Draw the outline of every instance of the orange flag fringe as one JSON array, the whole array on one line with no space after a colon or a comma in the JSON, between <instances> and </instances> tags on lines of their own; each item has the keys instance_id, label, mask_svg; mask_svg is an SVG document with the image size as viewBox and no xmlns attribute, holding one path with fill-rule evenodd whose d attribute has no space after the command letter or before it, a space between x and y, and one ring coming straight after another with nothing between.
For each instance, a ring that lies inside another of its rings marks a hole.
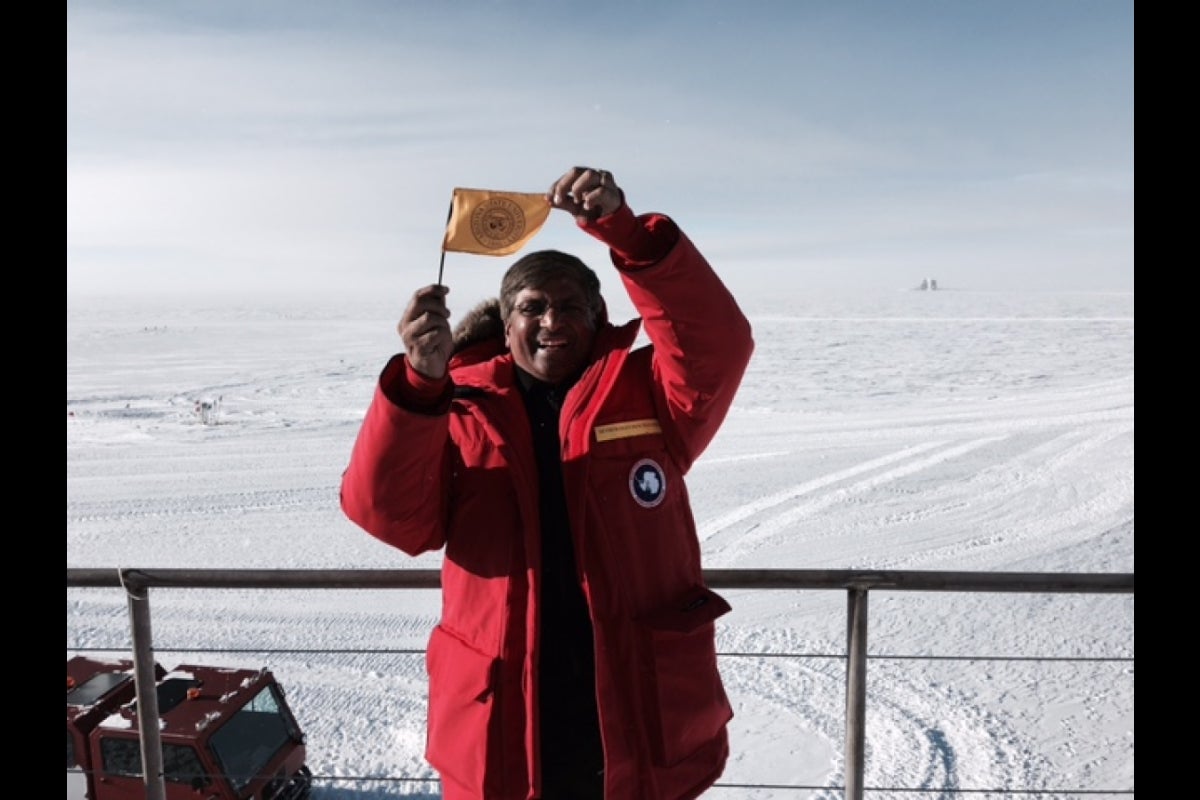
<instances>
[{"instance_id":1,"label":"orange flag fringe","mask_svg":"<svg viewBox=\"0 0 1200 800\"><path fill-rule=\"evenodd\" d=\"M543 194L454 188L450 214L442 246L443 252L459 252L495 256L508 255L521 249L541 228L548 217L551 207Z\"/></svg>"}]
</instances>

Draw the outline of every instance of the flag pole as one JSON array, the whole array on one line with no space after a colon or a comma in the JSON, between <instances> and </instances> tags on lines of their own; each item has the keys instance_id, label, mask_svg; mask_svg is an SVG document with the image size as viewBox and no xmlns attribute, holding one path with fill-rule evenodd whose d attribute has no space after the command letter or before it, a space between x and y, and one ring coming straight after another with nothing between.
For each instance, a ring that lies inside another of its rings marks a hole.
<instances>
[{"instance_id":1,"label":"flag pole","mask_svg":"<svg viewBox=\"0 0 1200 800\"><path fill-rule=\"evenodd\" d=\"M440 285L442 284L445 256L446 252L445 247L445 239L441 252L441 256L438 273L437 284ZM453 214L453 194L447 217L446 223L447 229Z\"/></svg>"}]
</instances>

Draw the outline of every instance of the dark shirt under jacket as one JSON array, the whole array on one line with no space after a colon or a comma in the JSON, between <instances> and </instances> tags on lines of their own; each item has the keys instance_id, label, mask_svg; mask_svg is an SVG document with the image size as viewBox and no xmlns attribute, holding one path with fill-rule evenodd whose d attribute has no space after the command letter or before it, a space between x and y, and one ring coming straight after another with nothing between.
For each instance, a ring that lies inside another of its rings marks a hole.
<instances>
[{"instance_id":1,"label":"dark shirt under jacket","mask_svg":"<svg viewBox=\"0 0 1200 800\"><path fill-rule=\"evenodd\" d=\"M544 383L517 367L516 371L531 426L538 471L543 573L541 607L541 643L539 669L539 687L544 800L601 798L603 793L603 756L596 705L595 678L592 625L578 577L562 478L561 445L558 431L561 400L575 379L556 386Z\"/></svg>"}]
</instances>

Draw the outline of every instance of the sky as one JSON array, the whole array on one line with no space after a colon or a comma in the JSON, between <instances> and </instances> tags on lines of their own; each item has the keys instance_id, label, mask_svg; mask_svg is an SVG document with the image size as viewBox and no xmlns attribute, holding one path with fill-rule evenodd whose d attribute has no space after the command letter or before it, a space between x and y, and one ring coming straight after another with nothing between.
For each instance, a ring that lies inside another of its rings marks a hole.
<instances>
[{"instance_id":1,"label":"sky","mask_svg":"<svg viewBox=\"0 0 1200 800\"><path fill-rule=\"evenodd\" d=\"M745 296L757 348L721 432L686 476L706 569L826 569L1129 573L1134 571L1134 333L1132 292L827 290L778 299ZM271 303L123 296L68 307L66 566L104 568L406 569L438 567L440 552L412 559L372 538L343 517L337 499L340 478L383 363L400 346L389 298ZM926 789L892 798L943 800L950 790L1016 789L1069 790L1039 795L1064 799L1107 789L1131 797L1134 781L1134 601L1131 595L904 593L875 590L870 593L865 785ZM440 611L437 591L153 589L149 591L154 650L166 669L186 662L273 670L307 737L318 800L438 798L436 776L423 759L426 682L422 652ZM719 662L734 709L729 766L706 800L841 800L844 781L845 592L722 590L734 609L718 621ZM67 589L66 657L91 647L127 657L131 643L125 598L119 589ZM818 787L804 790L727 788L739 784ZM423 779L402 784L371 779L389 776Z\"/></svg>"},{"instance_id":2,"label":"sky","mask_svg":"<svg viewBox=\"0 0 1200 800\"><path fill-rule=\"evenodd\" d=\"M932 276L944 289L1132 291L1134 278L1133 3L1129 0L935 0L606 2L349 0L335 3L288 0L67 0L67 296L134 294L272 295L345 292L405 299L414 288L437 280L441 240L453 187L540 192L574 164L609 169L635 211L669 213L740 286L904 289ZM447 253L444 283L472 298L495 281L508 259ZM604 251L576 238L569 217L557 212L533 242L601 261Z\"/></svg>"}]
</instances>

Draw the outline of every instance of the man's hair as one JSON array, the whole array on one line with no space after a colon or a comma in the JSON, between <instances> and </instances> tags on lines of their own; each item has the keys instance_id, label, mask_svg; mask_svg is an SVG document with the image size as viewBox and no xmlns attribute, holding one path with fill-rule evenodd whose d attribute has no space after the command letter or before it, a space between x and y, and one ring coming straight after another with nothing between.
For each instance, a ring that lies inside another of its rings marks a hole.
<instances>
[{"instance_id":1,"label":"man's hair","mask_svg":"<svg viewBox=\"0 0 1200 800\"><path fill-rule=\"evenodd\" d=\"M556 250L543 250L530 253L517 260L505 273L501 282L499 301L502 316L506 321L513 311L516 295L524 288L539 288L553 279L565 277L575 282L584 293L587 304L593 315L594 320L598 318L603 305L599 279L595 272L576 256Z\"/></svg>"}]
</instances>

